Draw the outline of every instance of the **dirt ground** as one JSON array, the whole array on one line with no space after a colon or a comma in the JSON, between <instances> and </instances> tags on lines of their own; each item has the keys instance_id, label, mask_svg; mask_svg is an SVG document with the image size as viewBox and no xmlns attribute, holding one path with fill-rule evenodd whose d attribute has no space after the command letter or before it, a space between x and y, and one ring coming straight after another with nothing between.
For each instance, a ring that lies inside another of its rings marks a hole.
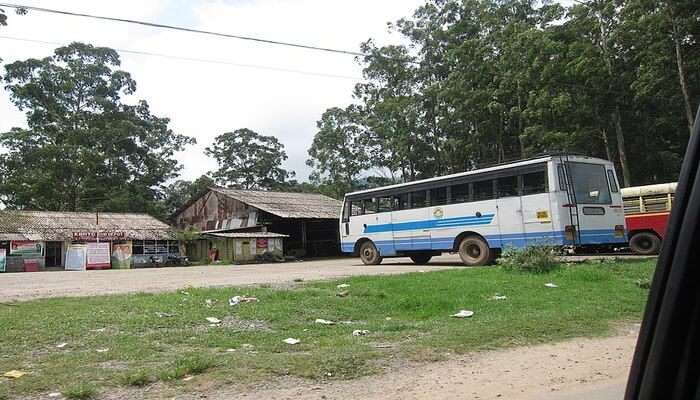
<instances>
[{"instance_id":1,"label":"dirt ground","mask_svg":"<svg viewBox=\"0 0 700 400\"><path fill-rule=\"evenodd\" d=\"M601 338L581 338L555 343L462 355L450 355L447 361L416 364L397 363L381 374L348 381L311 382L299 379L278 379L253 388L229 387L210 388L205 381L196 389L188 393L168 394L167 398L182 400L206 399L211 400L245 399L250 400L275 400L298 399L306 400L335 399L413 400L424 399L480 399L537 400L616 400L622 397L639 328L636 324L622 328L616 336ZM105 397L110 400L143 399L161 398L158 387L142 391L130 390L113 392Z\"/></svg>"},{"instance_id":2,"label":"dirt ground","mask_svg":"<svg viewBox=\"0 0 700 400\"><path fill-rule=\"evenodd\" d=\"M274 264L224 265L123 270L79 271L51 271L36 273L24 273L0 274L0 291L3 301L21 301L49 297L104 295L140 292L156 292L177 290L186 287L211 287L285 283L300 279L305 280L318 280L338 278L354 275L375 275L437 270L451 268L459 266L459 258L455 256L444 256L434 258L430 265L422 266L415 265L407 258L386 259L380 266L364 266L358 258L344 258Z\"/></svg>"}]
</instances>

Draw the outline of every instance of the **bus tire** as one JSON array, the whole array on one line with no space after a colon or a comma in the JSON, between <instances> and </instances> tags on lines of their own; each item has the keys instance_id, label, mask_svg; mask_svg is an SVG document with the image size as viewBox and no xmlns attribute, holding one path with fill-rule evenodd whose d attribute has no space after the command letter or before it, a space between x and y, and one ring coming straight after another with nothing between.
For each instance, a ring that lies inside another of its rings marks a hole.
<instances>
[{"instance_id":1,"label":"bus tire","mask_svg":"<svg viewBox=\"0 0 700 400\"><path fill-rule=\"evenodd\" d=\"M639 232L632 235L630 239L629 245L632 251L637 254L644 255L651 255L656 254L660 251L661 245L661 240L658 236L651 232Z\"/></svg>"},{"instance_id":2,"label":"bus tire","mask_svg":"<svg viewBox=\"0 0 700 400\"><path fill-rule=\"evenodd\" d=\"M423 265L428 264L428 263L432 257L432 255L428 254L417 254L415 255L411 255L410 258L415 264L419 265Z\"/></svg>"},{"instance_id":3,"label":"bus tire","mask_svg":"<svg viewBox=\"0 0 700 400\"><path fill-rule=\"evenodd\" d=\"M379 252L373 242L369 241L366 241L360 245L359 255L362 261L365 265L377 265L382 262L382 258Z\"/></svg>"},{"instance_id":4,"label":"bus tire","mask_svg":"<svg viewBox=\"0 0 700 400\"><path fill-rule=\"evenodd\" d=\"M488 264L491 259L491 251L486 241L477 236L467 236L460 241L458 248L459 255L463 263L467 266L480 266Z\"/></svg>"}]
</instances>

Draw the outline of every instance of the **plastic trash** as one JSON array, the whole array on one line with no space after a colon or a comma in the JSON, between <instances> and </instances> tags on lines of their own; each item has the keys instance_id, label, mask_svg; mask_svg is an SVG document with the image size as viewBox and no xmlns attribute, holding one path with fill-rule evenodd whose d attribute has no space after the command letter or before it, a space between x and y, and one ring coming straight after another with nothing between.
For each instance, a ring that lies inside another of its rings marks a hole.
<instances>
[{"instance_id":1,"label":"plastic trash","mask_svg":"<svg viewBox=\"0 0 700 400\"><path fill-rule=\"evenodd\" d=\"M68 343L64 342L62 343L60 343L56 345L56 348L65 348L63 347L67 346Z\"/></svg>"},{"instance_id":2,"label":"plastic trash","mask_svg":"<svg viewBox=\"0 0 700 400\"><path fill-rule=\"evenodd\" d=\"M462 310L457 313L450 316L452 317L459 318L468 318L473 316L474 314L474 312L470 310Z\"/></svg>"},{"instance_id":3,"label":"plastic trash","mask_svg":"<svg viewBox=\"0 0 700 400\"><path fill-rule=\"evenodd\" d=\"M495 295L490 298L490 300L506 300L507 298L507 296L496 293Z\"/></svg>"},{"instance_id":4,"label":"plastic trash","mask_svg":"<svg viewBox=\"0 0 700 400\"><path fill-rule=\"evenodd\" d=\"M288 339L284 339L283 342L290 345L295 345L300 343L301 341L301 340L294 338L286 338Z\"/></svg>"},{"instance_id":5,"label":"plastic trash","mask_svg":"<svg viewBox=\"0 0 700 400\"><path fill-rule=\"evenodd\" d=\"M213 306L215 301L210 299L206 299L205 302L206 306L210 308Z\"/></svg>"},{"instance_id":6,"label":"plastic trash","mask_svg":"<svg viewBox=\"0 0 700 400\"><path fill-rule=\"evenodd\" d=\"M214 324L220 324L221 322L221 320L215 317L207 317L206 319L209 323Z\"/></svg>"},{"instance_id":7,"label":"plastic trash","mask_svg":"<svg viewBox=\"0 0 700 400\"><path fill-rule=\"evenodd\" d=\"M229 305L232 306L236 306L240 304L241 303L258 302L258 299L254 297L240 296L235 296L229 299Z\"/></svg>"},{"instance_id":8,"label":"plastic trash","mask_svg":"<svg viewBox=\"0 0 700 400\"><path fill-rule=\"evenodd\" d=\"M173 317L177 314L173 313L163 312L156 312L156 315L161 318L166 318Z\"/></svg>"},{"instance_id":9,"label":"plastic trash","mask_svg":"<svg viewBox=\"0 0 700 400\"><path fill-rule=\"evenodd\" d=\"M48 394L49 399L50 398L58 398L62 397L62 394L59 392L52 392Z\"/></svg>"},{"instance_id":10,"label":"plastic trash","mask_svg":"<svg viewBox=\"0 0 700 400\"><path fill-rule=\"evenodd\" d=\"M109 348L102 348L94 350L98 353L104 353L109 351Z\"/></svg>"},{"instance_id":11,"label":"plastic trash","mask_svg":"<svg viewBox=\"0 0 700 400\"><path fill-rule=\"evenodd\" d=\"M369 334L369 331L367 330L354 330L352 333L353 336L365 336Z\"/></svg>"},{"instance_id":12,"label":"plastic trash","mask_svg":"<svg viewBox=\"0 0 700 400\"><path fill-rule=\"evenodd\" d=\"M7 378L16 379L17 379L27 374L25 372L17 370L11 370L9 371L4 373L3 376Z\"/></svg>"},{"instance_id":13,"label":"plastic trash","mask_svg":"<svg viewBox=\"0 0 700 400\"><path fill-rule=\"evenodd\" d=\"M336 296L341 297L347 297L349 295L349 291L345 290L346 291L342 291L336 294Z\"/></svg>"},{"instance_id":14,"label":"plastic trash","mask_svg":"<svg viewBox=\"0 0 700 400\"><path fill-rule=\"evenodd\" d=\"M558 285L557 285L553 283L547 283L543 286L550 288L558 288Z\"/></svg>"},{"instance_id":15,"label":"plastic trash","mask_svg":"<svg viewBox=\"0 0 700 400\"><path fill-rule=\"evenodd\" d=\"M325 325L333 325L336 323L333 321L322 319L317 319L316 318L315 323Z\"/></svg>"},{"instance_id":16,"label":"plastic trash","mask_svg":"<svg viewBox=\"0 0 700 400\"><path fill-rule=\"evenodd\" d=\"M339 289L347 288L351 286L348 284L342 283L344 284L340 284L336 286Z\"/></svg>"}]
</instances>

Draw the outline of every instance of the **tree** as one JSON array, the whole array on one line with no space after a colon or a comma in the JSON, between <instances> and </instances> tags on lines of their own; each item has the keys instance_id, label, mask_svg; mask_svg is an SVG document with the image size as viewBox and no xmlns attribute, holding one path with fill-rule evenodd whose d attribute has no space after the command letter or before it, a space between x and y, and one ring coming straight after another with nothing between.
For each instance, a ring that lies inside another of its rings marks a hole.
<instances>
[{"instance_id":1,"label":"tree","mask_svg":"<svg viewBox=\"0 0 700 400\"><path fill-rule=\"evenodd\" d=\"M288 172L280 166L287 158L284 147L275 137L261 135L249 129L239 129L232 132L227 132L216 137L213 145L205 149L206 154L216 159L219 169L211 174L219 184L230 187L239 187L245 189L267 190L272 189L294 176L294 172Z\"/></svg>"},{"instance_id":2,"label":"tree","mask_svg":"<svg viewBox=\"0 0 700 400\"><path fill-rule=\"evenodd\" d=\"M215 181L211 178L205 175L203 175L193 181L183 180L177 180L165 187L163 204L164 208L165 216L169 217L190 200L203 193L209 188L215 186Z\"/></svg>"},{"instance_id":3,"label":"tree","mask_svg":"<svg viewBox=\"0 0 700 400\"><path fill-rule=\"evenodd\" d=\"M317 123L318 131L315 136L311 147L308 152L310 157L306 164L315 169L311 176L314 183L321 184L325 182L334 182L338 187L334 197L338 197L348 191L361 172L370 167L368 150L369 144L369 139L359 112L356 107L351 106L345 109L335 108L328 109Z\"/></svg>"},{"instance_id":4,"label":"tree","mask_svg":"<svg viewBox=\"0 0 700 400\"><path fill-rule=\"evenodd\" d=\"M133 105L122 103L121 96L135 93L136 83L127 72L117 69L120 64L119 56L115 50L81 43L55 49L54 55L43 59L29 59L7 65L4 80L12 102L21 110L26 111L28 129L15 128L0 135L0 145L8 151L0 156L0 193L7 207L73 211L98 209L116 211L156 211L164 182L175 177L181 167L174 158L175 153L194 142L192 138L174 133L168 128L169 120L152 115L146 101L142 100Z\"/></svg>"}]
</instances>

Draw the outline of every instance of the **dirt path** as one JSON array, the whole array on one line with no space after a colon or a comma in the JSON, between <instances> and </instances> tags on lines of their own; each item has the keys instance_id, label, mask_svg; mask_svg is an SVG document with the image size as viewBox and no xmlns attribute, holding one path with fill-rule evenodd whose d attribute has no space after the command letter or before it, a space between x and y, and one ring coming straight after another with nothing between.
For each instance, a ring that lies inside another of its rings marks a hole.
<instances>
[{"instance_id":1,"label":"dirt path","mask_svg":"<svg viewBox=\"0 0 700 400\"><path fill-rule=\"evenodd\" d=\"M8 273L0 274L0 291L3 301L20 301L48 297L83 296L145 292L174 291L188 286L197 287L235 286L267 283L272 284L291 282L298 279L309 280L318 280L338 278L354 275L375 275L440 270L459 266L459 258L454 256L437 257L430 265L420 266L413 264L409 259L401 258L386 260L381 266L365 266L356 258L344 258L277 264L227 265L148 269L90 271L56 271L36 273Z\"/></svg>"},{"instance_id":2,"label":"dirt path","mask_svg":"<svg viewBox=\"0 0 700 400\"><path fill-rule=\"evenodd\" d=\"M387 400L428 399L511 399L533 400L554 399L591 399L586 393L610 393L614 398L619 397L627 377L639 326L626 328L619 336L605 338L575 339L563 342L462 356L443 362L394 368L382 375L366 377L351 381L315 384L297 380L278 382L253 391L225 390L206 394L206 399L346 399L350 398Z\"/></svg>"}]
</instances>

